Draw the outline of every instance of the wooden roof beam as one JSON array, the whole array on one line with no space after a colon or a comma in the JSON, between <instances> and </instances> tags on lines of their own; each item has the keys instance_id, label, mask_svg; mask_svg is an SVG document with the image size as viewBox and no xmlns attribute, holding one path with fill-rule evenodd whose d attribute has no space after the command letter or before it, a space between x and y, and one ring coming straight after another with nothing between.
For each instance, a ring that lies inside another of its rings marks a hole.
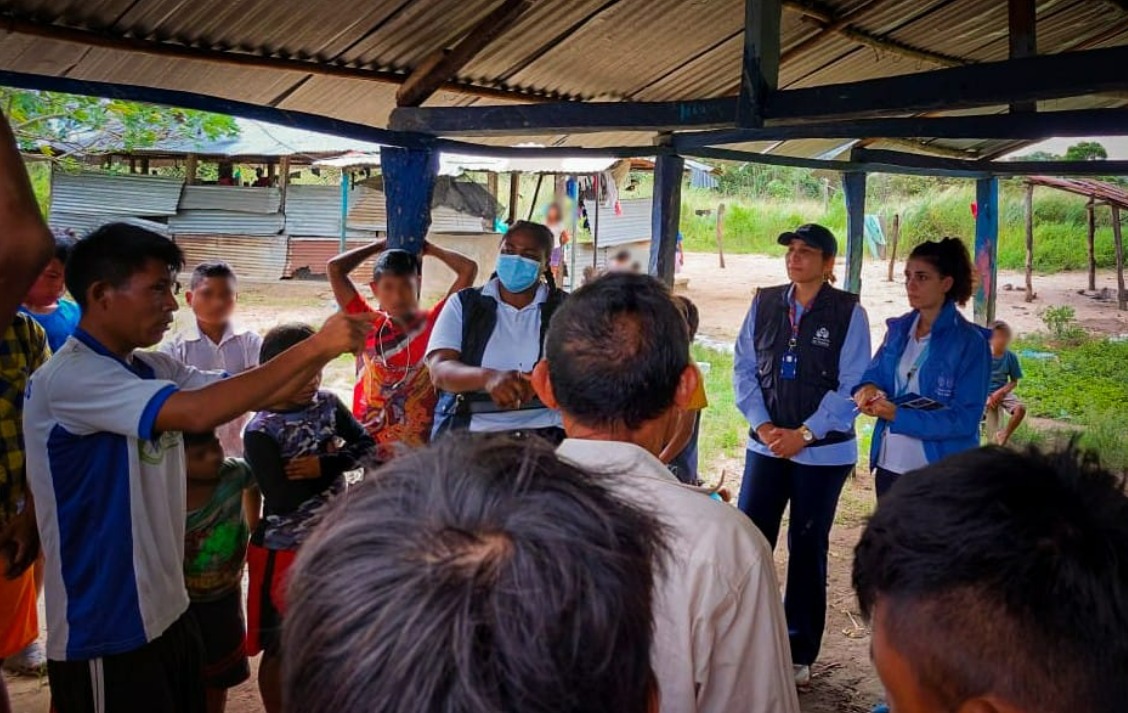
<instances>
[{"instance_id":1,"label":"wooden roof beam","mask_svg":"<svg viewBox=\"0 0 1128 713\"><path fill-rule=\"evenodd\" d=\"M781 13L781 0L746 0L743 61L740 90L736 111L736 122L739 126L750 127L763 126L766 105L771 93L777 90L780 61Z\"/></svg>"},{"instance_id":2,"label":"wooden roof beam","mask_svg":"<svg viewBox=\"0 0 1128 713\"><path fill-rule=\"evenodd\" d=\"M512 26L532 5L531 0L504 0L501 4L476 24L453 48L441 50L424 61L405 78L397 91L397 106L418 106L443 87L445 83L454 79L460 71L483 49Z\"/></svg>"},{"instance_id":3,"label":"wooden roof beam","mask_svg":"<svg viewBox=\"0 0 1128 713\"><path fill-rule=\"evenodd\" d=\"M1013 60L1037 55L1036 24L1036 0L1008 0L1008 24L1009 58ZM1037 101L1030 100L1010 103L1010 113L1027 113L1037 111Z\"/></svg>"},{"instance_id":4,"label":"wooden roof beam","mask_svg":"<svg viewBox=\"0 0 1128 713\"><path fill-rule=\"evenodd\" d=\"M856 149L851 154L851 161L869 166L871 171L882 172L889 170L910 168L914 169L977 172L995 176L1018 176L1041 175L1072 176L1096 176L1128 174L1128 161L1118 160L1096 161L996 161L964 160L884 150Z\"/></svg>"}]
</instances>

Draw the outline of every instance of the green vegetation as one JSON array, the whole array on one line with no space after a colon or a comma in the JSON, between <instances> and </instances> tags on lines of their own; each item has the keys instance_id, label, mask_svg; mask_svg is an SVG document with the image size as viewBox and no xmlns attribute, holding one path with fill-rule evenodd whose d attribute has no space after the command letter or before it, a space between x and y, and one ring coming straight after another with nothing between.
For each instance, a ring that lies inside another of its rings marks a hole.
<instances>
[{"instance_id":1,"label":"green vegetation","mask_svg":"<svg viewBox=\"0 0 1128 713\"><path fill-rule=\"evenodd\" d=\"M747 441L748 425L736 407L732 379L734 358L732 354L719 350L705 347L695 344L692 350L693 358L698 362L711 364L709 370L705 375L706 388L709 399L709 407L703 412L699 448L699 461L705 480L717 478L721 473L712 471L721 458L742 458ZM739 478L739 474L730 473L728 478Z\"/></svg>"},{"instance_id":2,"label":"green vegetation","mask_svg":"<svg viewBox=\"0 0 1128 713\"><path fill-rule=\"evenodd\" d=\"M786 194L778 189L783 179L770 179L761 191L729 193L684 188L681 225L687 251L715 252L716 210L719 203L725 203L724 248L729 253L783 254L774 239L780 232L806 222L820 222L836 233L844 247L846 215L838 177L827 177L825 190L816 180L817 192L813 192L810 183L820 176L817 172L785 169L807 175L803 180L792 177L791 192ZM887 238L893 214L901 214L901 255L922 241L947 236L960 236L970 243L974 238L974 220L969 206L976 201L973 181L872 175L867 186L867 211L885 218ZM1045 187L1035 191L1034 215L1035 233L1035 269L1045 272L1087 268L1086 236L1087 232L1086 199ZM1025 266L1024 187L1020 180L1003 181L1000 192L1000 230L999 265L1006 269L1021 269ZM1115 261L1110 212L1106 207L1096 209L1096 256L1099 267L1114 267ZM826 190L826 203L818 192ZM759 167L763 171L774 167Z\"/></svg>"}]
</instances>

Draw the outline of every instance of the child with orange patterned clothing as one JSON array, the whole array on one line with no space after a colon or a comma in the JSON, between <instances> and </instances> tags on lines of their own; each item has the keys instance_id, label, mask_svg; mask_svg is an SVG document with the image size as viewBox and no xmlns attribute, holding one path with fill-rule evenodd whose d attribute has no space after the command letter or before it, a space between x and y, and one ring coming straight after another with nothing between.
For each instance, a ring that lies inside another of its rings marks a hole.
<instances>
[{"instance_id":1,"label":"child with orange patterned clothing","mask_svg":"<svg viewBox=\"0 0 1128 713\"><path fill-rule=\"evenodd\" d=\"M354 392L353 413L377 443L377 459L388 461L404 449L422 447L430 440L437 395L423 360L436 320L446 302L446 297L427 310L419 309L421 257L433 256L457 275L448 292L448 296L473 285L477 272L476 263L461 254L425 242L420 256L404 250L386 249L386 241L381 241L342 254L330 260L327 270L334 295L341 309L350 314L377 312L383 318L375 320L358 365L359 379ZM348 276L364 262L377 254L370 287L379 307L371 307Z\"/></svg>"}]
</instances>

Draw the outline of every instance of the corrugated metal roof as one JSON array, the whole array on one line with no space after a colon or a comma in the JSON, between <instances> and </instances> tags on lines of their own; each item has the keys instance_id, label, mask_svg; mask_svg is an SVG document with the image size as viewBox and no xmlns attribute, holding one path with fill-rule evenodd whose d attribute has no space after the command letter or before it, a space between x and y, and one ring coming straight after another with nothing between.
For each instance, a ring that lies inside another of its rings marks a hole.
<instances>
[{"instance_id":1,"label":"corrugated metal roof","mask_svg":"<svg viewBox=\"0 0 1128 713\"><path fill-rule=\"evenodd\" d=\"M285 226L286 220L282 213L265 214L216 210L180 210L178 214L169 218L169 230L175 234L222 234L256 236L266 236L280 234Z\"/></svg>"},{"instance_id":2,"label":"corrugated metal roof","mask_svg":"<svg viewBox=\"0 0 1128 713\"><path fill-rule=\"evenodd\" d=\"M311 185L293 185L288 187L285 208L285 230L289 235L307 237L338 237L340 233L341 207L340 188L335 186ZM375 232L370 230L349 230L348 236L359 238L375 238ZM357 194L368 189L355 188L350 197L350 203L362 196Z\"/></svg>"},{"instance_id":3,"label":"corrugated metal roof","mask_svg":"<svg viewBox=\"0 0 1128 713\"><path fill-rule=\"evenodd\" d=\"M260 187L201 186L184 186L178 208L182 210L214 210L266 214L279 213L281 206L281 192L279 188Z\"/></svg>"},{"instance_id":4,"label":"corrugated metal roof","mask_svg":"<svg viewBox=\"0 0 1128 713\"><path fill-rule=\"evenodd\" d=\"M643 100L695 99L733 93L738 85L744 0L548 0L538 3L463 69L460 81L513 90L549 90L593 98L634 97ZM100 30L104 36L149 39L215 49L405 72L436 51L450 45L496 5L498 0L373 0L345 12L327 0L196 0L188 4L182 0L6 0L4 10L39 22ZM394 105L395 86L385 83L154 56L21 35L6 35L0 46L0 67L17 71L182 90L384 126ZM1006 51L1006 7L1000 0L826 0L801 11L844 18L853 29L891 38L915 48L974 61L1002 58ZM873 49L834 33L824 33L789 2L782 18L781 46L786 49L815 36L820 38L781 66L781 86L807 86L930 70L933 64ZM1128 43L1128 14L1115 3L1038 0L1039 48L1041 52ZM570 146L642 145L653 139L647 134L605 134L537 137L541 144ZM479 101L473 96L440 91L427 105L465 105ZM995 142L978 147L985 154L1014 142ZM1081 98L1080 106L1097 106L1102 97ZM517 143L495 137L487 143Z\"/></svg>"},{"instance_id":5,"label":"corrugated metal roof","mask_svg":"<svg viewBox=\"0 0 1128 713\"><path fill-rule=\"evenodd\" d=\"M188 269L205 261L222 260L228 263L240 278L274 280L283 278L289 240L287 236L255 237L232 235L177 235L174 239L184 252Z\"/></svg>"},{"instance_id":6,"label":"corrugated metal roof","mask_svg":"<svg viewBox=\"0 0 1128 713\"><path fill-rule=\"evenodd\" d=\"M180 179L145 176L109 174L91 172L69 173L55 171L52 175L51 200L52 211L71 214L92 215L168 216L176 213L184 181Z\"/></svg>"}]
</instances>

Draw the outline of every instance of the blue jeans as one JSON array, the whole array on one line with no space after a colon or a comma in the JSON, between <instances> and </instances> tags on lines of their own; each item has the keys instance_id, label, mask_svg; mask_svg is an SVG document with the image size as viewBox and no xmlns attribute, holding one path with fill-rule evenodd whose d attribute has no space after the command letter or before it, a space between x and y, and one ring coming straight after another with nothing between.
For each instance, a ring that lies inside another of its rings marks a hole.
<instances>
[{"instance_id":1,"label":"blue jeans","mask_svg":"<svg viewBox=\"0 0 1128 713\"><path fill-rule=\"evenodd\" d=\"M790 501L791 508L788 541L789 557L784 605L787 620L793 664L809 665L817 659L825 626L826 610L827 564L830 532L842 488L854 466L809 466L748 451L743 481L738 504L739 509L751 518L774 549L778 539L783 513Z\"/></svg>"}]
</instances>

